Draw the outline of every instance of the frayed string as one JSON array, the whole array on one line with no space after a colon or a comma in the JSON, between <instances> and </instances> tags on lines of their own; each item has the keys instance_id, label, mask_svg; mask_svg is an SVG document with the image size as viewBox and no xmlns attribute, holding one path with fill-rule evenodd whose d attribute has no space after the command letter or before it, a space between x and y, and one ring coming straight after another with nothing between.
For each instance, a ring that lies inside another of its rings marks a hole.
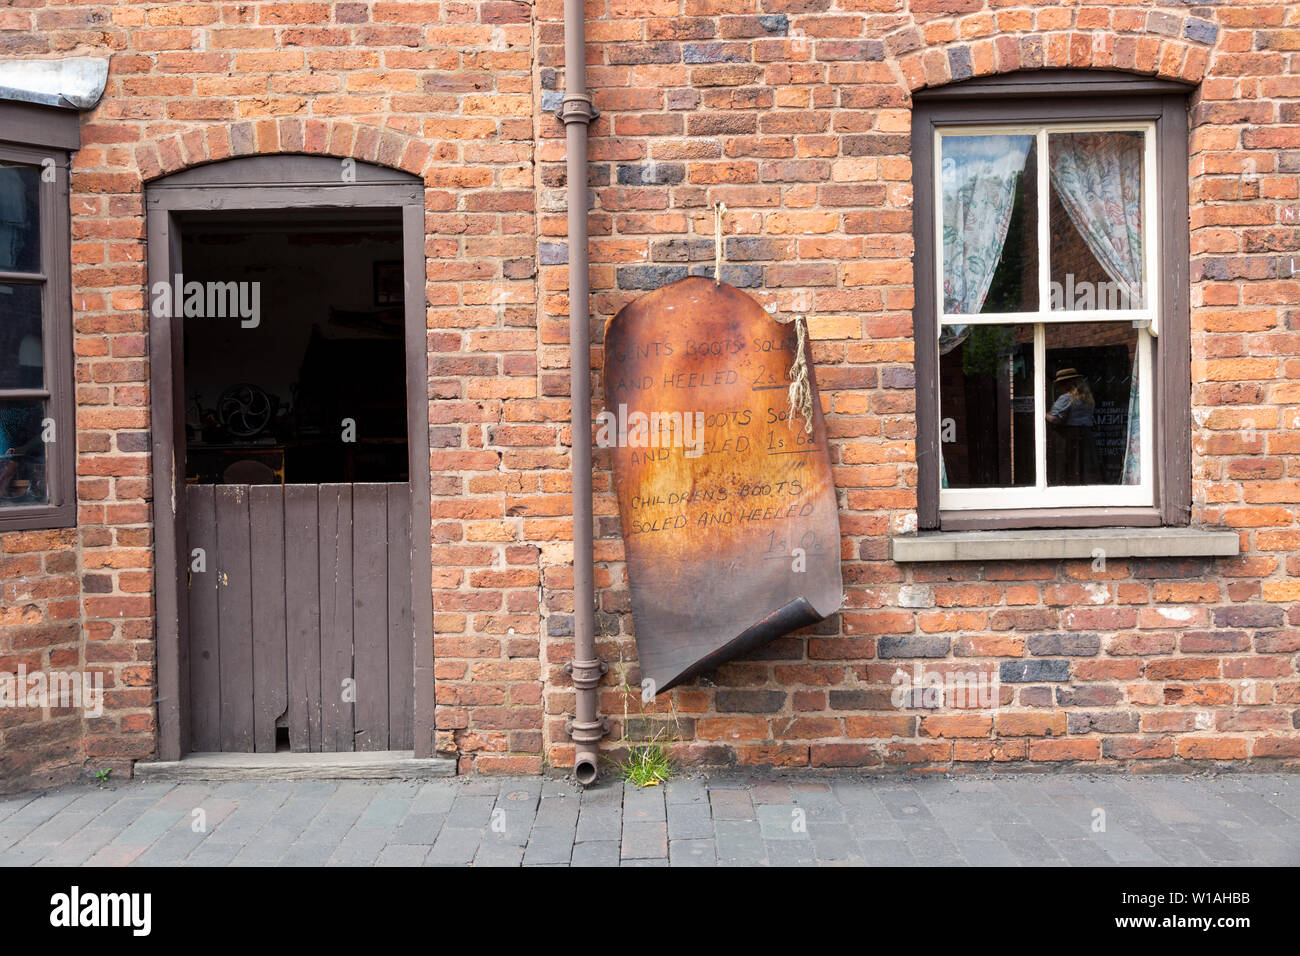
<instances>
[{"instance_id":1,"label":"frayed string","mask_svg":"<svg viewBox=\"0 0 1300 956\"><path fill-rule=\"evenodd\" d=\"M806 318L797 314L792 320L784 320L783 324L794 322L797 334L795 357L788 374L791 381L788 394L789 398L787 422L793 422L796 411L802 414L806 434L811 436L814 432L812 400L812 396L806 352L806 345L808 336Z\"/></svg>"}]
</instances>

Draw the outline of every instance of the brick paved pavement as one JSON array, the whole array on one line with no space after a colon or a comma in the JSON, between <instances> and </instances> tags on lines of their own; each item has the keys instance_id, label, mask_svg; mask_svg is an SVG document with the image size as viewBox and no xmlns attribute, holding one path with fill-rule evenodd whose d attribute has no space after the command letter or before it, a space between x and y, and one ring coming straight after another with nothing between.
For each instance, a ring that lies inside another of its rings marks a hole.
<instances>
[{"instance_id":1,"label":"brick paved pavement","mask_svg":"<svg viewBox=\"0 0 1300 956\"><path fill-rule=\"evenodd\" d=\"M107 787L75 786L39 794L0 797L0 865L450 865L454 866L973 865L1300 865L1300 775L1239 774L1214 776L1007 776L972 778L750 777L728 774L689 777L641 792L608 779L585 793L559 779L473 777L420 782L326 781L181 783L129 782Z\"/></svg>"}]
</instances>

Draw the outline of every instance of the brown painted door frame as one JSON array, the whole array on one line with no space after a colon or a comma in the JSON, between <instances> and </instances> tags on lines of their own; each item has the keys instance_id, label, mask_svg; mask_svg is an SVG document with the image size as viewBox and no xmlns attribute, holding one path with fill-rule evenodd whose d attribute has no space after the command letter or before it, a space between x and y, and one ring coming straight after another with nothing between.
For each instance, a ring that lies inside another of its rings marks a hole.
<instances>
[{"instance_id":1,"label":"brown painted door frame","mask_svg":"<svg viewBox=\"0 0 1300 956\"><path fill-rule=\"evenodd\" d=\"M414 712L415 757L433 757L434 733L430 471L429 466L424 200L422 180L405 173L356 161L317 156L281 155L233 159L178 172L146 186L148 289L182 271L179 218L187 212L325 209L397 209L401 212L405 295L405 351L411 533ZM185 507L184 373L181 318L157 319L149 317L155 564L156 669L158 692L158 760L177 760L188 750L189 669L185 579L188 562Z\"/></svg>"}]
</instances>

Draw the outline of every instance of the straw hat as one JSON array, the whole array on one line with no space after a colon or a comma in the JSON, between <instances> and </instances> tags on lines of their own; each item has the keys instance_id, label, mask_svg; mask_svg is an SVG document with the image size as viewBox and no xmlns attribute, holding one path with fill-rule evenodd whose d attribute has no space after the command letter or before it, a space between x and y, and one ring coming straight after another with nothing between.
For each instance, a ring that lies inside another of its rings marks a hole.
<instances>
[{"instance_id":1,"label":"straw hat","mask_svg":"<svg viewBox=\"0 0 1300 956\"><path fill-rule=\"evenodd\" d=\"M1067 380L1084 377L1074 368L1065 368L1058 371L1054 380L1055 385Z\"/></svg>"}]
</instances>

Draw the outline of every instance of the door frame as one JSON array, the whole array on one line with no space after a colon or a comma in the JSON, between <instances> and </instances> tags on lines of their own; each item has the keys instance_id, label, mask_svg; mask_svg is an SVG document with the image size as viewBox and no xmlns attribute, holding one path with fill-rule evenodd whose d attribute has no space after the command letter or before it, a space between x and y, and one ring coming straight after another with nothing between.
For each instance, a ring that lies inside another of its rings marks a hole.
<instances>
[{"instance_id":1,"label":"door frame","mask_svg":"<svg viewBox=\"0 0 1300 956\"><path fill-rule=\"evenodd\" d=\"M330 209L398 209L401 216L405 296L404 328L411 532L414 713L413 718L415 757L434 756L434 702L428 366L427 346L424 184L418 176L352 159L288 154L235 158L184 170L145 185L148 284L145 301L149 342L155 568L156 671L158 718L158 760L178 760L188 751L190 703L186 574L188 563L185 507L183 318L158 319L151 316L149 293L157 282L170 282L180 258L181 218L186 212Z\"/></svg>"}]
</instances>

